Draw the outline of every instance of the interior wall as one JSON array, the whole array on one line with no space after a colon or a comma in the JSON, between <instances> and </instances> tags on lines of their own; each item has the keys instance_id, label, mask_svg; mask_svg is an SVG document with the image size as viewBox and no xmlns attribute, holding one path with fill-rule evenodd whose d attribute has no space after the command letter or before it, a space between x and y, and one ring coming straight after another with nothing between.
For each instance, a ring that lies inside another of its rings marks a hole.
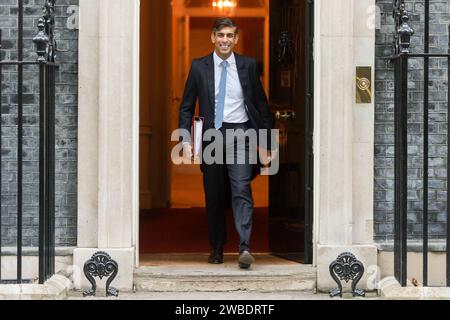
<instances>
[{"instance_id":1,"label":"interior wall","mask_svg":"<svg viewBox=\"0 0 450 320\"><path fill-rule=\"evenodd\" d=\"M140 209L162 208L167 207L170 197L170 173L169 144L170 138L167 112L171 110L171 42L172 32L171 28L172 10L170 1L163 1L141 0L141 12L140 83Z\"/></svg>"}]
</instances>

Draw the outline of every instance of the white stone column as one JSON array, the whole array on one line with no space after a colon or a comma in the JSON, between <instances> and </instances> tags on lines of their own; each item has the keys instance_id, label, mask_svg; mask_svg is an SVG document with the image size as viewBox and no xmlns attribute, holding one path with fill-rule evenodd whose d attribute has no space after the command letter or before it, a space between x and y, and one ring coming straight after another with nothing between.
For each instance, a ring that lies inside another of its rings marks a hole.
<instances>
[{"instance_id":1,"label":"white stone column","mask_svg":"<svg viewBox=\"0 0 450 320\"><path fill-rule=\"evenodd\" d=\"M373 218L373 160L374 136L373 132L374 112L374 104L362 105L356 103L356 66L371 66L374 70L375 54L375 31L368 22L373 18L374 10L370 10L375 4L375 0L316 0L316 44L315 48L316 78L316 126L315 147L316 153L315 226L317 248L316 262L318 266L318 290L325 291L336 286L329 273L329 266L342 252L352 252L367 267L377 263L377 252L373 242L372 222ZM367 273L358 286L365 288Z\"/></svg>"},{"instance_id":2,"label":"white stone column","mask_svg":"<svg viewBox=\"0 0 450 320\"><path fill-rule=\"evenodd\" d=\"M79 83L78 134L78 247L97 247L98 243L97 231L98 227L98 149L99 142L98 140L99 110L99 26L98 22L99 8L99 1L81 0L79 3L81 10L79 17L79 24L81 27L79 33L79 62L78 83Z\"/></svg>"},{"instance_id":3,"label":"white stone column","mask_svg":"<svg viewBox=\"0 0 450 320\"><path fill-rule=\"evenodd\" d=\"M374 213L373 209L374 203L374 152L375 130L375 103L374 99L375 85L375 17L376 12L374 0L362 0L358 1L354 0L354 7L353 16L361 18L355 19L353 28L354 32L353 42L354 54L353 66L355 71L357 66L372 66L372 103L368 104L358 104L354 103L353 112L353 243L360 244L372 244L374 233L373 227Z\"/></svg>"},{"instance_id":4,"label":"white stone column","mask_svg":"<svg viewBox=\"0 0 450 320\"><path fill-rule=\"evenodd\" d=\"M79 212L79 247L74 251L75 284L77 288L90 286L82 273L83 264L97 251L106 251L119 264L119 273L112 285L119 289L132 289L133 271L135 266L137 202L137 160L138 74L138 44L139 0L80 0L80 56L87 60L80 59L80 98L80 109L81 113L79 131L81 136L79 166L87 169L92 176L86 177L83 171L79 171L80 179L80 194L79 203L88 209L84 212Z\"/></svg>"}]
</instances>

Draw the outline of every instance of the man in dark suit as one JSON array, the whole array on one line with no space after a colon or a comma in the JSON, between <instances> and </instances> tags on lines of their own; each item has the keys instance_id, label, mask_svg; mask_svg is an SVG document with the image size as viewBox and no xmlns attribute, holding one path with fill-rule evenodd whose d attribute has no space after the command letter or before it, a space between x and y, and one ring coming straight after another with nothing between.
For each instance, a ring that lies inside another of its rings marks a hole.
<instances>
[{"instance_id":1,"label":"man in dark suit","mask_svg":"<svg viewBox=\"0 0 450 320\"><path fill-rule=\"evenodd\" d=\"M254 59L242 56L233 52L235 46L239 40L238 28L233 20L226 18L216 20L211 37L211 40L215 47L214 52L207 56L193 61L186 84L183 99L180 107L179 122L179 128L190 131L192 118L194 114L197 100L199 101L200 116L204 118L204 131L211 130L216 130L223 134L224 140L223 150L226 160L230 157L237 159L236 149L242 149L256 153L256 149L243 138L244 146L239 138L227 141L225 131L232 130L239 135L253 128L257 130L264 129L269 130L273 128L272 118L265 93L260 80L257 64ZM248 269L255 261L250 251L250 240L252 228L253 202L251 187L253 168L247 156L245 163L235 161L230 164L217 163L209 164L202 163L201 167L204 177L204 187L208 220L208 232L212 253L207 261L213 264L223 264L223 247L226 242L226 235L225 186L228 177L231 188L231 196L235 225L240 237L239 255L239 266L244 269ZM191 141L183 141L184 154L190 157L192 153ZM203 149L209 144L204 142Z\"/></svg>"}]
</instances>

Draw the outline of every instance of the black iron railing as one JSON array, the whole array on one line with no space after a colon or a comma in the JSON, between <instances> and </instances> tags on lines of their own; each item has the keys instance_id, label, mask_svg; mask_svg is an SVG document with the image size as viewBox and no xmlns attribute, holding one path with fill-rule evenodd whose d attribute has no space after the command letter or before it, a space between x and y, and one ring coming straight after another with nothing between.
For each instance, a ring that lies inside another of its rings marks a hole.
<instances>
[{"instance_id":1,"label":"black iron railing","mask_svg":"<svg viewBox=\"0 0 450 320\"><path fill-rule=\"evenodd\" d=\"M23 0L18 0L18 61L0 61L0 79L2 79L3 68L7 66L15 66L17 70L17 105L18 109L17 126L17 276L16 280L8 279L2 279L1 265L2 249L2 228L0 224L0 281L7 283L23 283L23 237L22 233L23 223L23 126L24 122L23 111L23 75L24 65L31 69L34 67L39 80L39 184L39 283L43 284L47 280L54 274L55 238L55 76L58 66L55 62L56 47L53 34L54 22L55 0L47 0L43 9L43 15L38 24L38 33L33 40L36 46L37 61L23 61ZM0 110L2 110L2 93L0 84ZM0 55L1 53L2 33L0 29ZM0 140L3 141L1 134L2 125L0 120ZM2 184L0 173L0 189Z\"/></svg>"},{"instance_id":2,"label":"black iron railing","mask_svg":"<svg viewBox=\"0 0 450 320\"><path fill-rule=\"evenodd\" d=\"M422 210L423 228L422 232L423 238L423 286L429 286L428 276L429 264L428 260L429 248L429 172L429 137L430 119L429 112L430 106L429 95L430 59L448 59L447 71L450 79L450 41L447 53L438 54L430 53L430 0L424 0L424 53L418 54L410 53L410 48L411 37L414 33L409 21L409 15L406 9L405 0L393 0L394 8L393 14L396 22L394 37L394 55L390 58L395 67L395 178L394 251L394 274L403 287L407 285L408 224L408 119L410 102L408 100L408 74L411 70L408 62L412 59L423 59L424 64L423 113L424 118L423 125L423 206ZM447 222L447 286L450 286L450 223ZM447 221L450 216L450 188L448 188L447 209ZM447 183L450 180L450 157L448 157ZM448 100L450 104L450 86L447 80ZM450 133L448 135L448 143L450 152ZM450 132L450 121L448 127Z\"/></svg>"}]
</instances>

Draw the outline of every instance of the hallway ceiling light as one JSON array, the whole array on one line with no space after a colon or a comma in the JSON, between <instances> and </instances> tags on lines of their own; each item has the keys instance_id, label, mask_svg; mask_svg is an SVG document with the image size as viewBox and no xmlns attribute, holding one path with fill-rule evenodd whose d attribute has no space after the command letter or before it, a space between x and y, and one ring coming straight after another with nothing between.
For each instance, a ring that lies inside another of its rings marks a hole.
<instances>
[{"instance_id":1,"label":"hallway ceiling light","mask_svg":"<svg viewBox=\"0 0 450 320\"><path fill-rule=\"evenodd\" d=\"M218 10L219 12L223 14L224 13L230 14L237 6L238 5L237 0L213 0L212 2L212 6L214 10Z\"/></svg>"}]
</instances>

